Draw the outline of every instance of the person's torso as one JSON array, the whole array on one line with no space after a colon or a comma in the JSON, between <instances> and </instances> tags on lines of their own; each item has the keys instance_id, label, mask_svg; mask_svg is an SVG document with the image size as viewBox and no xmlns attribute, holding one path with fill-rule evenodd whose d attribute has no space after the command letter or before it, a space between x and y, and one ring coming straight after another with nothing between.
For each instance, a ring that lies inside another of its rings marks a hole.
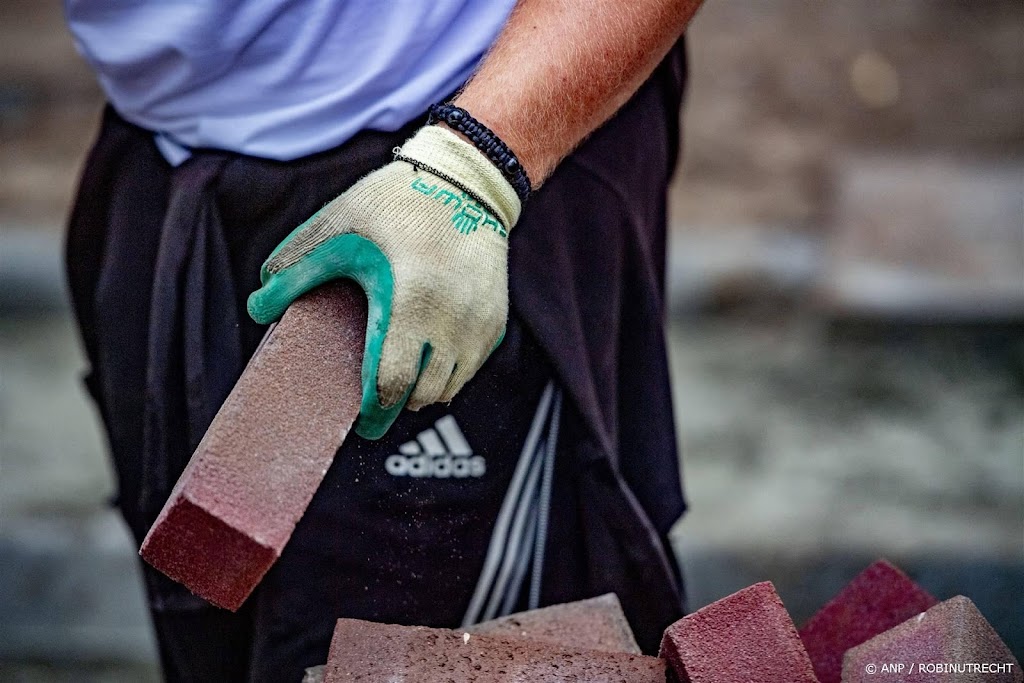
<instances>
[{"instance_id":1,"label":"person's torso","mask_svg":"<svg viewBox=\"0 0 1024 683\"><path fill-rule=\"evenodd\" d=\"M128 120L184 147L224 149L266 158L288 160L335 147L363 129L393 131L424 112L429 105L451 93L467 79L504 24L515 0L448 0L444 2L341 0L181 0L118 2L111 0L64 0L67 18L78 48L97 73L101 85L115 109Z\"/></svg>"}]
</instances>

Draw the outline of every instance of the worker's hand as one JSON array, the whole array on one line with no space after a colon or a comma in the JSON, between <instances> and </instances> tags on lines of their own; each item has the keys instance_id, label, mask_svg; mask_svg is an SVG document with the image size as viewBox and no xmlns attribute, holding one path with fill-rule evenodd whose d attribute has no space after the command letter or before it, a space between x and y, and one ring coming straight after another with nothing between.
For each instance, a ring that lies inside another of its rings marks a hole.
<instances>
[{"instance_id":1,"label":"worker's hand","mask_svg":"<svg viewBox=\"0 0 1024 683\"><path fill-rule=\"evenodd\" d=\"M336 278L352 278L366 290L369 308L362 374L363 396L356 432L365 438L382 437L407 402L411 410L440 401L450 401L485 361L504 335L508 304L507 265L508 234L522 208L516 193L497 168L471 144L444 127L424 127L397 152L395 161L368 175L297 228L275 249L261 269L262 287L248 298L248 311L256 322L265 324L278 320L293 300L314 287Z\"/></svg>"}]
</instances>

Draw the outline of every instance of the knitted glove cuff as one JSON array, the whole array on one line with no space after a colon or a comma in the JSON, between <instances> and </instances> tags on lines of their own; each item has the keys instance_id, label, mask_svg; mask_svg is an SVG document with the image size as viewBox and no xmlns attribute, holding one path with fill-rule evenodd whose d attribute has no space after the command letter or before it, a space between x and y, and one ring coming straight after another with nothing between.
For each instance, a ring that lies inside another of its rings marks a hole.
<instances>
[{"instance_id":1,"label":"knitted glove cuff","mask_svg":"<svg viewBox=\"0 0 1024 683\"><path fill-rule=\"evenodd\" d=\"M444 179L468 193L489 209L509 232L521 214L522 204L515 190L502 173L482 152L450 130L437 126L427 126L422 128L400 148L395 149L395 160L404 161Z\"/></svg>"}]
</instances>

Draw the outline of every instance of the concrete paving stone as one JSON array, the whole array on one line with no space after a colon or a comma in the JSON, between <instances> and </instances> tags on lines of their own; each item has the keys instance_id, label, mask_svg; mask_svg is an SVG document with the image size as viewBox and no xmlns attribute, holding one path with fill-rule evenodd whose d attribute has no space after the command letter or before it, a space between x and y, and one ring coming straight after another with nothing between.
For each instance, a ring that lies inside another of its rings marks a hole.
<instances>
[{"instance_id":1,"label":"concrete paving stone","mask_svg":"<svg viewBox=\"0 0 1024 683\"><path fill-rule=\"evenodd\" d=\"M843 657L846 651L922 612L937 604L937 600L916 584L900 570L885 560L878 560L859 574L834 598L820 610L798 631L809 655L820 683L840 683Z\"/></svg>"},{"instance_id":2,"label":"concrete paving stone","mask_svg":"<svg viewBox=\"0 0 1024 683\"><path fill-rule=\"evenodd\" d=\"M757 681L761 683L818 683L811 663L788 613L770 582L760 582L715 602L678 621L666 629L661 646L660 656L666 659L677 677L684 683L732 683L736 681Z\"/></svg>"},{"instance_id":3,"label":"concrete paving stone","mask_svg":"<svg viewBox=\"0 0 1024 683\"><path fill-rule=\"evenodd\" d=\"M1020 665L989 623L968 598L959 595L922 613L848 651L843 660L842 683L886 683L892 681L903 683L1021 683L1024 679Z\"/></svg>"},{"instance_id":4,"label":"concrete paving stone","mask_svg":"<svg viewBox=\"0 0 1024 683\"><path fill-rule=\"evenodd\" d=\"M214 604L234 611L241 605L281 553L357 415L361 399L361 367L367 308L363 293L353 282L327 284L295 302L266 338L214 420L142 546L141 554L147 562Z\"/></svg>"},{"instance_id":5,"label":"concrete paving stone","mask_svg":"<svg viewBox=\"0 0 1024 683\"><path fill-rule=\"evenodd\" d=\"M325 682L406 680L424 683L486 683L490 681L512 681L614 683L664 683L666 676L665 664L662 659L627 653L617 653L569 647L499 636L475 635L461 631L381 624L351 619L340 619L335 630L325 676Z\"/></svg>"}]
</instances>

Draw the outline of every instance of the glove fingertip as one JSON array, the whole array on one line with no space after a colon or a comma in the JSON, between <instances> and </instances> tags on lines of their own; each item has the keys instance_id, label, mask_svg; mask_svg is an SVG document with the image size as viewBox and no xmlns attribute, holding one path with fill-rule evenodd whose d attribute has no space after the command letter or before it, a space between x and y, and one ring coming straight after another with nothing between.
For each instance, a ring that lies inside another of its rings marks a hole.
<instances>
[{"instance_id":1,"label":"glove fingertip","mask_svg":"<svg viewBox=\"0 0 1024 683\"><path fill-rule=\"evenodd\" d=\"M400 396L392 405L382 406L378 385L377 369L379 365L379 356L375 358L372 351L368 353L370 363L366 363L367 357L364 357L363 392L361 408L354 429L360 437L370 440L379 439L388 431L401 412L407 405L416 383L416 380L428 363L433 350L429 343L423 343L420 352L419 365L414 377L407 381L402 382Z\"/></svg>"},{"instance_id":2,"label":"glove fingertip","mask_svg":"<svg viewBox=\"0 0 1024 683\"><path fill-rule=\"evenodd\" d=\"M360 411L353 429L361 437L368 440L376 440L384 436L390 428L406 404L406 400L404 399L391 406L385 407L380 404L375 386L371 388L364 386L363 395Z\"/></svg>"},{"instance_id":3,"label":"glove fingertip","mask_svg":"<svg viewBox=\"0 0 1024 683\"><path fill-rule=\"evenodd\" d=\"M249 295L247 302L247 310L250 317L257 323L263 325L270 324L280 319L286 307L280 305L273 301L273 297L266 291L267 287L265 286Z\"/></svg>"},{"instance_id":4,"label":"glove fingertip","mask_svg":"<svg viewBox=\"0 0 1024 683\"><path fill-rule=\"evenodd\" d=\"M387 415L383 414L372 416L368 416L363 413L359 414L353 428L357 435L364 439L374 441L383 437L391 427L398 415L399 411L394 411L394 415ZM389 413L392 411L385 411L384 412Z\"/></svg>"}]
</instances>

